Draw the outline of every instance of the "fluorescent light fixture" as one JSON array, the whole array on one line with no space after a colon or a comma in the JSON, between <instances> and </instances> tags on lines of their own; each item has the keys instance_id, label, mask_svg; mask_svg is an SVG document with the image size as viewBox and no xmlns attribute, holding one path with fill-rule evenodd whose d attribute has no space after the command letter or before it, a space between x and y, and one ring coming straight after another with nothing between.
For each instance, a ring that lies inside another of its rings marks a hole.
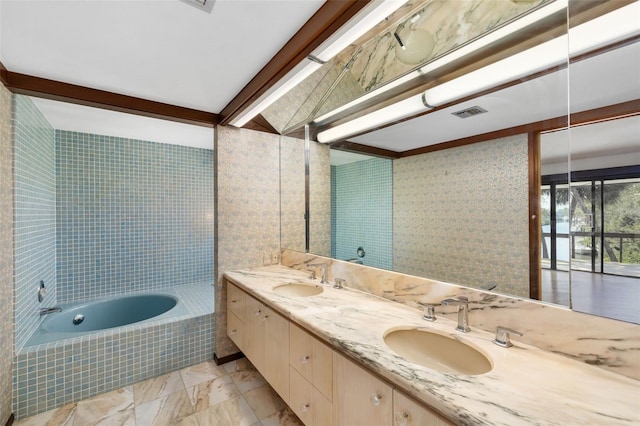
<instances>
[{"instance_id":1,"label":"fluorescent light fixture","mask_svg":"<svg viewBox=\"0 0 640 426\"><path fill-rule=\"evenodd\" d=\"M327 62L371 29L380 22L389 16L409 0L373 0L369 5L364 8L327 40L315 49L312 55L322 61Z\"/></svg>"},{"instance_id":2,"label":"fluorescent light fixture","mask_svg":"<svg viewBox=\"0 0 640 426\"><path fill-rule=\"evenodd\" d=\"M358 13L354 17L323 43L310 55L293 69L281 80L273 86L247 109L229 123L234 126L241 127L305 79L334 56L356 40L409 0L375 0Z\"/></svg>"},{"instance_id":3,"label":"fluorescent light fixture","mask_svg":"<svg viewBox=\"0 0 640 426\"><path fill-rule=\"evenodd\" d=\"M350 108L362 103L391 89L407 82L415 78L421 74L417 70L404 76L390 82L364 95L359 97L354 100L323 115L313 120L314 123L321 123Z\"/></svg>"},{"instance_id":4,"label":"fluorescent light fixture","mask_svg":"<svg viewBox=\"0 0 640 426\"><path fill-rule=\"evenodd\" d=\"M230 124L237 127L242 127L249 121L305 79L322 66L321 64L308 59L305 59L290 71L286 76L273 86L262 96L251 105L248 109L244 111L231 121Z\"/></svg>"},{"instance_id":5,"label":"fluorescent light fixture","mask_svg":"<svg viewBox=\"0 0 640 426\"><path fill-rule=\"evenodd\" d=\"M442 84L427 90L424 95L426 104L432 107L440 106L475 93L507 83L567 62L567 36L562 36L531 48Z\"/></svg>"},{"instance_id":6,"label":"fluorescent light fixture","mask_svg":"<svg viewBox=\"0 0 640 426\"><path fill-rule=\"evenodd\" d=\"M318 133L317 140L322 143L328 143L354 135L373 128L379 126L394 122L401 119L406 118L429 109L425 104L423 100L423 95L419 94L357 118L324 131Z\"/></svg>"},{"instance_id":7,"label":"fluorescent light fixture","mask_svg":"<svg viewBox=\"0 0 640 426\"><path fill-rule=\"evenodd\" d=\"M548 4L527 14L521 18L515 20L506 25L478 38L443 56L429 63L423 67L372 91L358 98L315 119L313 123L323 123L342 112L411 80L419 76L433 71L452 62L460 59L469 54L507 37L514 33L523 29L547 17L566 9L569 0L556 0Z\"/></svg>"},{"instance_id":8,"label":"fluorescent light fixture","mask_svg":"<svg viewBox=\"0 0 640 426\"><path fill-rule=\"evenodd\" d=\"M425 74L433 71L452 62L460 59L478 50L507 37L512 34L525 28L549 16L566 9L568 4L568 0L557 0L539 9L537 9L514 21L474 40L449 53L444 56L433 61L421 68L421 72Z\"/></svg>"},{"instance_id":9,"label":"fluorescent light fixture","mask_svg":"<svg viewBox=\"0 0 640 426\"><path fill-rule=\"evenodd\" d=\"M640 34L640 2L636 2L573 28L569 31L569 36L564 35L531 48L450 81L427 90L424 95L425 103L433 107L440 106L479 92L567 63L568 57L572 57L619 41Z\"/></svg>"},{"instance_id":10,"label":"fluorescent light fixture","mask_svg":"<svg viewBox=\"0 0 640 426\"><path fill-rule=\"evenodd\" d=\"M573 28L569 29L569 49L571 56L579 55L587 52L625 39L640 34L640 2L635 2L620 8Z\"/></svg>"}]
</instances>

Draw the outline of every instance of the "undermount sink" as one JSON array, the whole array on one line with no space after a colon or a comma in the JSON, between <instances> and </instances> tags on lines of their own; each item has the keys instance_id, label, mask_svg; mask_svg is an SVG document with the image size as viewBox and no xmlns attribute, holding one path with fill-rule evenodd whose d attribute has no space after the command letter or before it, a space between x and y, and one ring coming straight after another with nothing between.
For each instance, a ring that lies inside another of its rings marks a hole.
<instances>
[{"instance_id":1,"label":"undermount sink","mask_svg":"<svg viewBox=\"0 0 640 426\"><path fill-rule=\"evenodd\" d=\"M274 287L273 291L281 295L287 296L291 296L304 297L317 295L323 292L323 288L318 285L303 284L295 283L291 283Z\"/></svg>"},{"instance_id":2,"label":"undermount sink","mask_svg":"<svg viewBox=\"0 0 640 426\"><path fill-rule=\"evenodd\" d=\"M430 331L417 329L393 329L385 333L384 342L392 351L412 362L437 371L465 375L480 375L488 372L493 368L490 360L478 350L467 344L445 335Z\"/></svg>"}]
</instances>

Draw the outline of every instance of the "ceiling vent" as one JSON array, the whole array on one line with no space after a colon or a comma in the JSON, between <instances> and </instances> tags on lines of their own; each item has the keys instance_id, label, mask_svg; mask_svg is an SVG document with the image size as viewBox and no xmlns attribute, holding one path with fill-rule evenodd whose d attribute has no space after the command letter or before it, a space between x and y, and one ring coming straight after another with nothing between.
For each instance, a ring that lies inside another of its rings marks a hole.
<instances>
[{"instance_id":1,"label":"ceiling vent","mask_svg":"<svg viewBox=\"0 0 640 426\"><path fill-rule=\"evenodd\" d=\"M460 111L454 112L452 114L460 118L467 118L481 114L486 112L488 111L478 106L473 106Z\"/></svg>"},{"instance_id":2,"label":"ceiling vent","mask_svg":"<svg viewBox=\"0 0 640 426\"><path fill-rule=\"evenodd\" d=\"M195 7L208 13L211 13L212 10L215 2L215 0L180 0L183 2L190 5Z\"/></svg>"}]
</instances>

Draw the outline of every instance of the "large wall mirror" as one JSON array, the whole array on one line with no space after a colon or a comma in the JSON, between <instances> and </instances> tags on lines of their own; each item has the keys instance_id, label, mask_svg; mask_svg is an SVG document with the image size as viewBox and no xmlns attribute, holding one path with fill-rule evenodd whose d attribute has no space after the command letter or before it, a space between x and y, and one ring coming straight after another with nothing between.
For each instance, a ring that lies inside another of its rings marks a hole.
<instances>
[{"instance_id":1,"label":"large wall mirror","mask_svg":"<svg viewBox=\"0 0 640 426\"><path fill-rule=\"evenodd\" d=\"M620 10L595 11L586 19L584 13L574 19L571 1L569 11L571 26L568 39L556 47L564 57L563 63L508 84L454 101L418 117L347 138L331 145L332 227L332 256L338 259L522 297L531 297L593 314L639 323L640 317L631 302L640 298L640 108L640 43L637 29L629 33L608 21L610 14ZM602 39L596 43L585 38L595 34Z\"/></svg>"}]
</instances>

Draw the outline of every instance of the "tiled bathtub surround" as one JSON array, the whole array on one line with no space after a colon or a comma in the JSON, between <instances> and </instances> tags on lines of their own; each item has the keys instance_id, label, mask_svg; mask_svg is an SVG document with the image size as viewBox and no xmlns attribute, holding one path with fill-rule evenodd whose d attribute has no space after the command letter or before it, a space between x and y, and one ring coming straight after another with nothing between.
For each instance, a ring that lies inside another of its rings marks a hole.
<instances>
[{"instance_id":1,"label":"tiled bathtub surround","mask_svg":"<svg viewBox=\"0 0 640 426\"><path fill-rule=\"evenodd\" d=\"M635 379L640 381L640 325L633 324L571 311L563 307L498 294L383 270L283 249L282 265L306 271L306 263L325 262L329 264L329 280L339 277L345 279L348 286L416 308L419 302L428 303L438 303L445 298L463 295L470 299L469 326L493 333L499 324L525 333L515 340ZM455 320L457 316L457 306L439 306L435 313Z\"/></svg>"},{"instance_id":2,"label":"tiled bathtub surround","mask_svg":"<svg viewBox=\"0 0 640 426\"><path fill-rule=\"evenodd\" d=\"M393 223L393 162L388 159L376 158L331 167L334 203L332 207L332 225L336 228L331 242L336 246L332 257L345 260L357 257L357 249L362 246L365 251L365 257L360 259L365 265L388 269L393 269L392 257L393 243L392 227Z\"/></svg>"},{"instance_id":3,"label":"tiled bathtub surround","mask_svg":"<svg viewBox=\"0 0 640 426\"><path fill-rule=\"evenodd\" d=\"M184 304L187 310L180 316L96 332L85 336L42 345L27 347L18 353L14 362L14 411L18 419L29 416L166 373L211 359L213 348L214 320L213 311L213 288L210 283L169 288L159 292L176 295Z\"/></svg>"},{"instance_id":4,"label":"tiled bathtub surround","mask_svg":"<svg viewBox=\"0 0 640 426\"><path fill-rule=\"evenodd\" d=\"M57 206L58 303L98 298L109 295L202 282L213 282L214 178L213 151L144 141L56 130Z\"/></svg>"},{"instance_id":5,"label":"tiled bathtub surround","mask_svg":"<svg viewBox=\"0 0 640 426\"><path fill-rule=\"evenodd\" d=\"M0 300L2 304L0 308L4 313L0 318L0 344L0 425L4 425L10 417L12 410L12 367L14 328L12 311L13 279L13 200L12 151L12 131L11 127L12 113L12 95L0 82Z\"/></svg>"},{"instance_id":6,"label":"tiled bathtub surround","mask_svg":"<svg viewBox=\"0 0 640 426\"><path fill-rule=\"evenodd\" d=\"M45 306L53 306L56 301L56 220L55 131L28 96L16 95L14 99L14 167L15 237L14 280L15 343L17 349L22 346L37 327L39 322L38 308ZM42 304L38 304L37 295L38 283L43 280L48 292Z\"/></svg>"}]
</instances>

